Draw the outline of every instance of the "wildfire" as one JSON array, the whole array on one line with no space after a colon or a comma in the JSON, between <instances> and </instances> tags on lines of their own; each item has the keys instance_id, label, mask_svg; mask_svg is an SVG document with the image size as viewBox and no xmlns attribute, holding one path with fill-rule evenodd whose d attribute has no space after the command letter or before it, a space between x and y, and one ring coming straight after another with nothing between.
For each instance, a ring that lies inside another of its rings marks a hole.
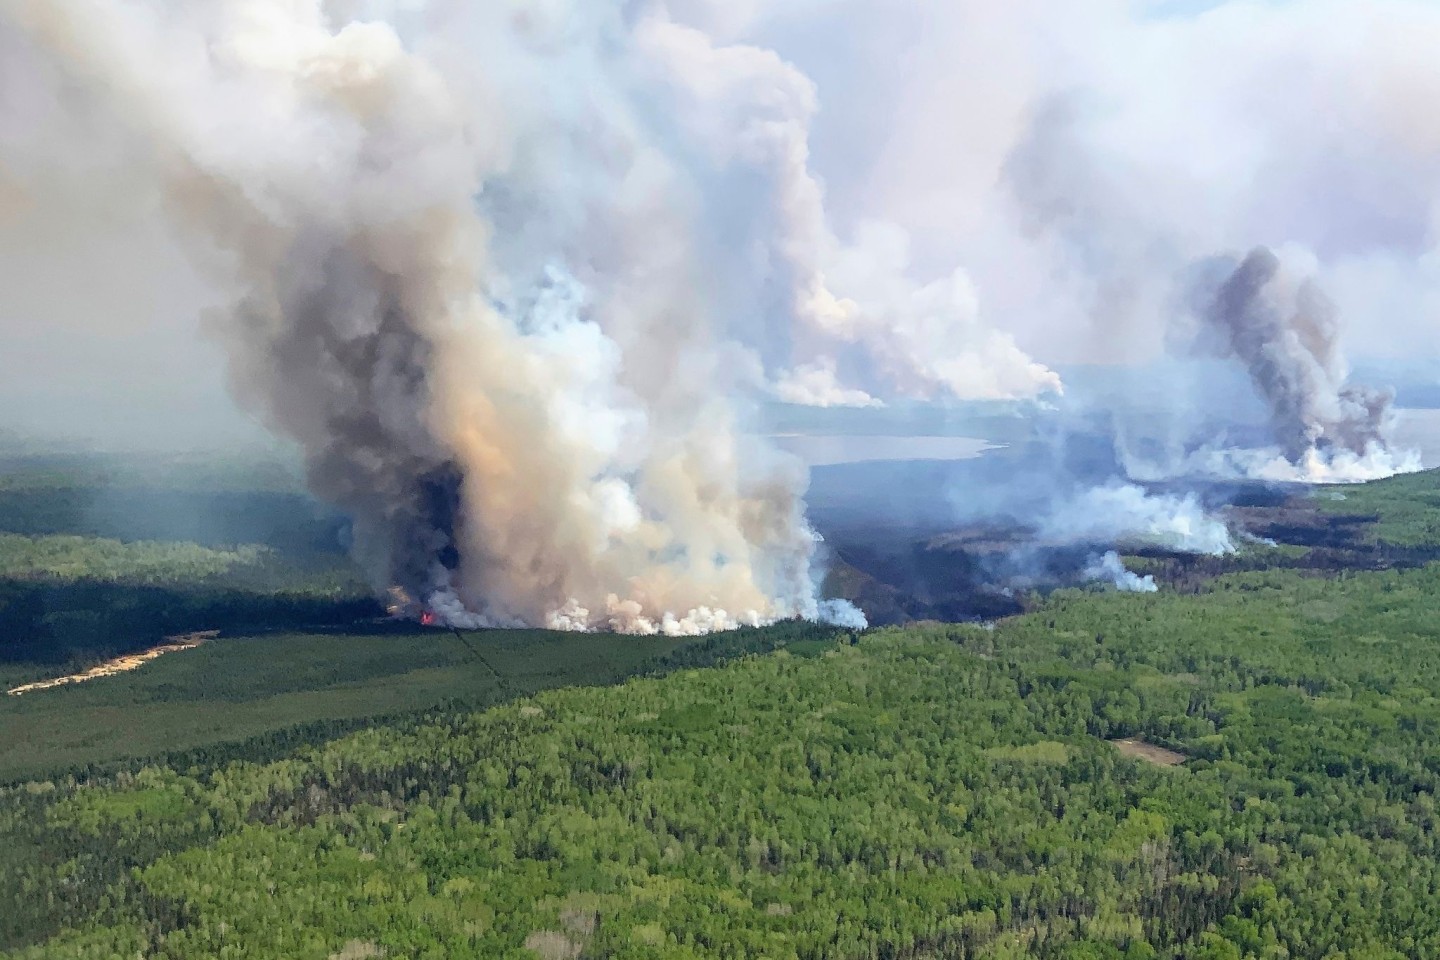
<instances>
[{"instance_id":1,"label":"wildfire","mask_svg":"<svg viewBox=\"0 0 1440 960\"><path fill-rule=\"evenodd\" d=\"M435 626L437 622L437 618L434 612L428 610L421 613L420 618L421 625L428 627Z\"/></svg>"}]
</instances>

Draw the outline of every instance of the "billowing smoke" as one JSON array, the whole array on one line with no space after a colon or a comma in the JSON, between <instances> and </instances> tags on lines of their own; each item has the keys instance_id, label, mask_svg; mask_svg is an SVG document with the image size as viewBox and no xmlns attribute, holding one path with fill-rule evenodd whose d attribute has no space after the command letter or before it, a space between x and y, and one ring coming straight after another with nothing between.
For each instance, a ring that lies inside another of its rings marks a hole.
<instances>
[{"instance_id":1,"label":"billowing smoke","mask_svg":"<svg viewBox=\"0 0 1440 960\"><path fill-rule=\"evenodd\" d=\"M1368 479L1415 467L1419 461L1389 441L1386 393L1356 386L1345 358L1419 353L1440 369L1433 184L1440 173L1437 126L1411 107L1440 90L1425 51L1440 35L1435 6L1404 0L1361 6L1333 0L1288 4L1086 4L852 0L725 6L694 0L671 7L684 41L670 60L683 113L708 131L707 153L761 174L766 196L785 198L763 235L744 234L740 248L773 271L799 322L788 332L808 346L775 392L788 401L837 407L927 394L921 383L964 382L953 394L971 397L1034 396L1049 367L1066 371L1066 397L1051 398L1067 428L1104 432L1119 461L1112 472L1002 479L1003 489L955 489L957 522L1023 514L1064 517L1085 501L1142 482L1201 475L1323 482ZM1264 243L1284 252L1287 266L1241 314L1242 338L1215 311L1218 292L1239 261L1212 277L1199 316L1213 320L1204 350L1167 351L1198 261ZM1114 502L1109 515L1136 511L1112 533L1188 526L1195 535L1171 537L1176 548L1215 552L1229 547L1225 527L1193 499L1157 496ZM962 333L982 308L1011 344L1047 366L1023 378L1001 344L983 350ZM908 355L908 386L855 377L855 344L884 372L899 368L886 351ZM962 370L948 336L965 338L979 367Z\"/></svg>"},{"instance_id":2,"label":"billowing smoke","mask_svg":"<svg viewBox=\"0 0 1440 960\"><path fill-rule=\"evenodd\" d=\"M1294 469L1295 478L1319 481L1365 479L1417 468L1413 454L1398 453L1391 447L1394 393L1349 383L1349 367L1339 349L1336 309L1312 278L1298 278L1286 273L1279 257L1267 248L1258 248L1232 268L1222 263L1208 265L1217 272L1229 269L1228 275L1203 293L1206 299L1196 310L1203 326L1196 344L1199 349L1241 362L1268 411L1270 430L1284 463ZM1256 472L1285 475L1273 461Z\"/></svg>"},{"instance_id":3,"label":"billowing smoke","mask_svg":"<svg viewBox=\"0 0 1440 960\"><path fill-rule=\"evenodd\" d=\"M1136 593L1157 593L1159 588L1153 576L1141 576L1127 569L1118 553L1110 551L1093 560L1083 573L1086 579L1099 582L1108 582L1121 592Z\"/></svg>"},{"instance_id":4,"label":"billowing smoke","mask_svg":"<svg viewBox=\"0 0 1440 960\"><path fill-rule=\"evenodd\" d=\"M1389 398L1354 385L1347 363L1440 355L1439 124L1422 106L1440 97L1440 11L1423 0L1180 5L959 0L778 0L766 4L681 0L0 0L0 322L64 342L108 315L80 297L37 296L33 275L97 276L97 290L170 289L227 349L235 394L304 450L313 489L355 517L357 552L376 580L456 621L682 633L790 616L821 616L803 467L755 435L755 406L767 398L812 406L901 408L905 401L1007 400L1101 431L1116 468L1001 480L1004 489L957 491L963 513L1049 518L1047 537L1168 543L1175 549L1223 552L1228 534L1187 498L1147 493L1131 483L1201 473L1318 480L1375 477L1414 465L1387 440ZM1214 268L1195 314L1206 334L1168 353L1198 262ZM1212 255L1260 245L1282 252L1218 266ZM45 309L85 316L51 325Z\"/></svg>"},{"instance_id":5,"label":"billowing smoke","mask_svg":"<svg viewBox=\"0 0 1440 960\"><path fill-rule=\"evenodd\" d=\"M774 393L778 400L796 405L814 407L842 407L859 408L884 406L883 402L861 389L845 387L839 380L834 359L823 358L817 362L797 367L786 374L776 383Z\"/></svg>"},{"instance_id":6,"label":"billowing smoke","mask_svg":"<svg viewBox=\"0 0 1440 960\"><path fill-rule=\"evenodd\" d=\"M819 619L823 622L850 629L865 629L868 624L864 613L851 603L844 600L829 599L819 603Z\"/></svg>"},{"instance_id":7,"label":"billowing smoke","mask_svg":"<svg viewBox=\"0 0 1440 960\"><path fill-rule=\"evenodd\" d=\"M354 516L356 551L376 581L453 622L690 634L795 616L857 620L843 604L818 605L810 569L815 540L803 517L804 468L745 433L736 397L754 366L719 334L701 296L688 178L657 146L625 93L629 64L569 92L592 101L537 114L525 96L499 102L553 65L557 71L597 68L564 48L590 20L596 33L585 53L598 57L617 17L495 4L467 36L492 38L510 59L503 75L482 76L438 35L408 36L409 23L341 17L334 7L302 0L230 0L201 4L132 4L102 0L6 0L0 26L36 67L27 83L62 87L81 119L69 149L84 149L84 137L112 135L134 162L113 188L153 191L173 228L230 297L215 331L230 349L235 388L273 427L300 442L313 490Z\"/></svg>"},{"instance_id":8,"label":"billowing smoke","mask_svg":"<svg viewBox=\"0 0 1440 960\"><path fill-rule=\"evenodd\" d=\"M756 277L770 278L786 292L778 308L793 322L788 347L805 358L820 351L819 366L807 362L780 374L780 396L793 402L816 402L820 405L864 405L865 392L834 383L835 351L856 350L895 394L944 400L1032 398L1061 390L1060 377L1022 351L1010 336L983 321L977 293L966 271L954 268L927 283L913 280L909 237L900 226L883 222L861 223L848 244L837 236L826 212L823 187L810 168L810 127L818 104L813 81L770 49L741 43L723 44L699 29L657 17L644 20L636 33L640 46L668 82L667 106L686 121L687 131L718 167L760 178L761 214L739 240L748 255L741 263L751 285ZM828 388L816 391L812 384L823 375Z\"/></svg>"},{"instance_id":9,"label":"billowing smoke","mask_svg":"<svg viewBox=\"0 0 1440 960\"><path fill-rule=\"evenodd\" d=\"M1192 495L1181 497L1151 493L1134 484L1112 483L1084 490L1071 497L1060 499L1049 516L1042 521L1040 529L1045 536L1073 543L1113 543L1164 548L1172 551L1219 556L1236 552L1226 523L1209 515L1197 497Z\"/></svg>"}]
</instances>

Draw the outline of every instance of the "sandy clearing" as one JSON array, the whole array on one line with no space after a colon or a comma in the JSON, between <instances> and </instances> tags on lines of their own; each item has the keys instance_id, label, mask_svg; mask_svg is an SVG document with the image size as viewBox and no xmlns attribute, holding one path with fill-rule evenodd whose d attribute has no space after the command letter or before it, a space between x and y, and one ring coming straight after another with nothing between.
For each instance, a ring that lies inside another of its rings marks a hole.
<instances>
[{"instance_id":1,"label":"sandy clearing","mask_svg":"<svg viewBox=\"0 0 1440 960\"><path fill-rule=\"evenodd\" d=\"M166 638L166 644L140 653L121 656L80 673L27 684L8 690L7 694L13 696L52 689L71 684L87 682L132 671L169 653L193 649L219 636L219 631L206 631Z\"/></svg>"},{"instance_id":2,"label":"sandy clearing","mask_svg":"<svg viewBox=\"0 0 1440 960\"><path fill-rule=\"evenodd\" d=\"M1123 754L1130 757L1140 759L1159 766L1172 767L1184 764L1189 758L1183 754L1160 747L1141 740L1133 739L1124 739L1108 741Z\"/></svg>"}]
</instances>

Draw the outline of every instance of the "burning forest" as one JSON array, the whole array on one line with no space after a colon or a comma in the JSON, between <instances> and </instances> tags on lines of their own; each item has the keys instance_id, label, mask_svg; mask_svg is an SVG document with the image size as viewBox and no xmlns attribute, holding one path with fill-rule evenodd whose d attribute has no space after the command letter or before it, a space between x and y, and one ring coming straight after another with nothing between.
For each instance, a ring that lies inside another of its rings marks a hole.
<instances>
[{"instance_id":1,"label":"burning forest","mask_svg":"<svg viewBox=\"0 0 1440 960\"><path fill-rule=\"evenodd\" d=\"M1004 405L1044 434L1038 459L940 491L942 530L1023 528L1026 542L1005 547L996 583L1023 580L1029 551L1073 547L1078 575L1143 592L1156 584L1124 570L1115 548L1139 542L1185 555L1227 557L1242 534L1197 491L1211 481L1345 482L1418 469L1418 459L1391 442L1393 395L1354 383L1344 347L1386 307L1375 291L1423 286L1420 212L1371 223L1340 202L1336 223L1312 223L1305 191L1285 193L1271 174L1290 153L1334 157L1288 179L1313 193L1356 184L1386 191L1385 209L1416 211L1402 177L1380 178L1330 138L1387 148L1404 170L1433 170L1440 158L1422 134L1406 139L1318 69L1289 70L1281 97L1249 102L1262 70L1242 38L1274 29L1309 38L1296 55L1320 68L1339 57L1328 21L1285 9L1230 9L1177 26L1109 3L1086 19L1051 4L893 8L877 2L735 10L703 0L580 3L322 0L0 0L0 215L0 240L39 217L58 235L83 235L116 258L136 224L205 292L206 335L223 346L237 403L298 448L312 493L352 519L354 555L394 614L449 626L523 626L681 636L798 618L861 626L862 612L822 588L834 554L812 527L807 470L759 428L765 403L876 410L899 403ZM1115 77L1102 49L1165 63L1169 90L1196 105L1194 128L1155 123L1155 100ZM1422 310L1383 312L1387 347L1440 350L1432 320ZM1415 103L1424 78L1376 43L1377 84ZM874 40L840 76L824 45L857 23L875 25ZM1099 364L1139 371L1131 386L1075 384L1065 369ZM1336 130L1290 129L1300 103L1329 102ZM1440 18L1389 0L1413 34L1440 37ZM915 70L911 80L873 76L898 45ZM1098 437L1105 453L1077 467L1069 456L1077 436ZM100 171L107 188L79 205L66 200ZM1214 56L1233 64L1237 85L1211 83ZM939 103L920 89L981 91ZM903 111L877 110L875 97L904 100ZM28 121L40 110L62 119L41 129ZM1243 142L1249 155L1198 146Z\"/></svg>"}]
</instances>

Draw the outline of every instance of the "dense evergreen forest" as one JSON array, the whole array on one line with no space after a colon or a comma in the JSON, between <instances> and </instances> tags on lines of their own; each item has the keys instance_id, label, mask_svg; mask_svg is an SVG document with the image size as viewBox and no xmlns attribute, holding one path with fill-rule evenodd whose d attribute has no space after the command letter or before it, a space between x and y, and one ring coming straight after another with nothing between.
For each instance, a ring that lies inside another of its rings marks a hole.
<instances>
[{"instance_id":1,"label":"dense evergreen forest","mask_svg":"<svg viewBox=\"0 0 1440 960\"><path fill-rule=\"evenodd\" d=\"M1076 589L1028 599L1029 613L988 624L919 624L858 634L793 624L641 650L632 638L568 638L480 633L377 636L423 675L476 684L477 695L377 719L361 714L79 766L60 753L0 789L0 952L12 957L615 958L951 958L1404 960L1440 957L1440 568L1424 556L1439 540L1440 478L1433 474L1331 493L1292 508L1307 532L1333 517L1344 544L1278 543L1211 570L1140 560L1184 580L1149 596ZM160 662L123 686L127 724L149 711L166 730L165 701L214 678L213 711L244 703L264 686L374 692L384 648L336 634L358 654L344 667L261 665L276 647L222 642ZM182 561L222 577L265 545L194 540ZM8 569L64 575L67 544L35 541L13 546ZM87 546L126 576L176 562L170 548ZM56 697L120 697L99 684Z\"/></svg>"}]
</instances>

